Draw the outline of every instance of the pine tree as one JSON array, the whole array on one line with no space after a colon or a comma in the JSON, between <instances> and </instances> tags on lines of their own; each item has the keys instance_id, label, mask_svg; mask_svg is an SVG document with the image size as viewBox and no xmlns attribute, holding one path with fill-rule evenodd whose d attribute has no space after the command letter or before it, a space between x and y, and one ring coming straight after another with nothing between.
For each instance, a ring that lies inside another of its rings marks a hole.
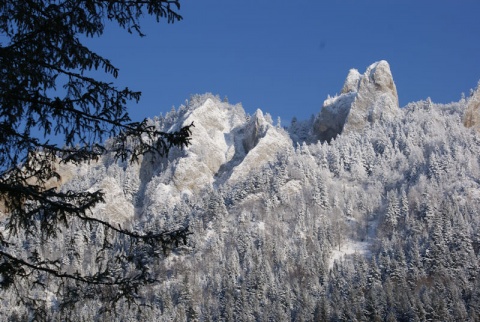
<instances>
[{"instance_id":1,"label":"pine tree","mask_svg":"<svg viewBox=\"0 0 480 322\"><path fill-rule=\"evenodd\" d=\"M64 164L78 164L95 160L108 153L118 160L136 162L146 153L158 157L166 155L172 147L183 148L190 143L190 125L171 133L159 131L147 121L133 123L126 112L128 101L139 101L141 93L127 89L119 89L114 84L94 78L96 70L117 78L119 70L107 59L85 46L85 38L101 37L107 20L141 36L140 21L144 14L172 22L180 20L179 1L151 0L146 1L38 0L20 1L4 1L0 3L0 29L3 39L0 49L0 134L0 198L3 202L3 210L8 215L5 234L0 234L0 287L17 289L19 298L28 299L29 295L20 290L18 283L26 283L28 292L34 293L45 286L35 281L37 276L47 275L58 281L55 286L58 298L85 295L92 292L89 287L104 289L99 294L111 296L112 303L126 299L133 302L137 287L156 281L141 264L147 252L151 257L160 249L172 248L186 240L188 228L142 233L131 231L91 215L91 209L106 199L103 191L57 189L61 179L60 167ZM86 230L102 225L106 238L96 244L89 240L99 262L103 262L108 249L114 252L114 242L122 240L119 236L129 239L127 248L137 250L127 256L119 255L114 259L128 266L133 262L137 273L115 275L108 266L94 267L92 261L90 273L81 276L80 270L70 273L67 265L79 254L75 238L67 239L67 255L54 253L46 254L36 249L27 253L15 251L15 244L20 242L22 236L56 248L58 239L71 225ZM33 300L31 307L35 314L45 315ZM50 143L52 139L63 141L60 145ZM114 136L109 142L104 143L109 136Z\"/></svg>"},{"instance_id":2,"label":"pine tree","mask_svg":"<svg viewBox=\"0 0 480 322\"><path fill-rule=\"evenodd\" d=\"M400 209L398 199L395 192L390 190L387 194L387 211L385 219L386 223L387 226L390 231L395 231L398 223L398 221L400 214Z\"/></svg>"}]
</instances>

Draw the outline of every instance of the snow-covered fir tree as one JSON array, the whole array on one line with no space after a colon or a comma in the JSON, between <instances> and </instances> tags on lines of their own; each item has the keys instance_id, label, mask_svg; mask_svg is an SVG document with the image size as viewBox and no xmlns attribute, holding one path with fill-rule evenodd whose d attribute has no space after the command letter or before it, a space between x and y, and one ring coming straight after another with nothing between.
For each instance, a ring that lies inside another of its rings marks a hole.
<instances>
[{"instance_id":1,"label":"snow-covered fir tree","mask_svg":"<svg viewBox=\"0 0 480 322\"><path fill-rule=\"evenodd\" d=\"M106 308L99 294L77 298L67 292L58 298L60 285L40 274L36 277L48 291L29 290L30 301L43 301L46 320L128 321L435 321L479 321L480 314L480 132L463 124L469 99L445 105L428 100L411 103L400 109L388 64L383 61L369 67L366 73L348 81L340 95L328 99L317 116L307 121L294 120L289 128L281 128L261 111L248 116L240 104L235 105L210 94L194 96L181 107L151 121L162 131L174 130L194 121L192 145L183 151L172 151L167 159L150 159L147 154L137 166L117 163L107 156L98 162L70 169L61 189L104 189L107 203L95 207L93 215L140 231L154 227L173 228L188 224L192 232L188 243L160 260L143 261L161 282L138 290L138 305L127 306L120 302ZM62 264L67 272L93 271L100 265L111 265L112 269L129 271L127 267L115 267L115 251L105 251L101 259L92 257L91 247L99 247L108 232L96 227L87 239L95 244L82 243L84 231L74 223L63 235L62 243L43 244L42 251L53 259L64 253ZM35 316L28 301L19 302L9 289L0 292L0 320L30 320ZM28 236L19 235L18 253L31 257Z\"/></svg>"}]
</instances>

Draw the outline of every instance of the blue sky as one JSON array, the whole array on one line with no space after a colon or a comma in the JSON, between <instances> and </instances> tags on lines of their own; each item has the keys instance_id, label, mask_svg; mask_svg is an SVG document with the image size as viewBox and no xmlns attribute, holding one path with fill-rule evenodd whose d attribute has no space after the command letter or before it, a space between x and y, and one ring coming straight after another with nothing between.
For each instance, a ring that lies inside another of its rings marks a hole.
<instances>
[{"instance_id":1,"label":"blue sky","mask_svg":"<svg viewBox=\"0 0 480 322\"><path fill-rule=\"evenodd\" d=\"M283 125L288 125L294 115L303 120L319 112L325 98L340 91L350 68L357 68L362 74L372 62L384 59L389 61L399 95L400 105L430 97L436 103L446 103L459 100L463 91L467 95L480 79L480 0L332 0L328 1L312 0L285 1L281 0L183 0L180 12L185 20L173 24L155 23L153 19L144 19L143 31L148 35L142 39L109 25L103 37L89 41L93 48L111 60L121 70L117 84L143 92L139 105L132 104L129 112L134 120L167 113L173 106L177 107L193 94L211 93L227 97L231 103L241 103L250 115L258 108L271 114L275 120L279 115Z\"/></svg>"}]
</instances>

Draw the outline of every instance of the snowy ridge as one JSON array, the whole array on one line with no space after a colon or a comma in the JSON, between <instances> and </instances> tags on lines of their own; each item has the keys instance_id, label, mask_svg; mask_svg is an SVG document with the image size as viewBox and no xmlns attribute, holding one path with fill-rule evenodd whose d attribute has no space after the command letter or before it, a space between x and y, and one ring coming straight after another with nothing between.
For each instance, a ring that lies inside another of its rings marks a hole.
<instances>
[{"instance_id":1,"label":"snowy ridge","mask_svg":"<svg viewBox=\"0 0 480 322\"><path fill-rule=\"evenodd\" d=\"M107 202L93 210L93 214L138 231L153 231L188 225L190 229L189 243L165 259L149 262L149 267L163 282L141 290L148 302L141 312L125 305L116 307L124 319L154 321L234 321L337 321L342 320L377 321L477 321L480 316L480 234L480 133L464 125L467 106L476 104L474 98L444 105L429 100L411 103L401 110L388 63L381 61L370 66L364 74L351 69L340 94L326 99L321 112L311 121L296 121L286 130L273 125L269 115L260 110L248 116L240 104L232 105L210 94L193 96L186 104L150 121L162 131L175 130L194 121L192 145L184 150L173 150L166 160L146 155L138 165L116 162L108 155L98 162L68 170L60 189L105 190ZM67 313L72 320L97 320L103 304L95 299L82 299ZM75 262L71 270L89 270L94 264L88 256L90 244L80 250L85 256ZM0 293L3 307L14 307L26 311L8 294ZM62 320L49 294L45 292L52 320ZM102 239L103 231L92 232L72 231L65 235L65 240L87 233ZM66 253L63 240L53 247L52 255ZM8 309L0 313L0 319L9 320ZM105 262L116 255L105 253Z\"/></svg>"},{"instance_id":2,"label":"snowy ridge","mask_svg":"<svg viewBox=\"0 0 480 322\"><path fill-rule=\"evenodd\" d=\"M180 158L176 155L170 158L169 169L164 173L169 173L170 182L165 181L156 188L156 196L161 195L163 199L180 201L176 196L196 194L201 190L229 182L234 182L244 175L261 167L274 159L277 153L292 144L286 132L273 126L259 109L248 121L243 108L239 105L233 106L209 95L203 97L182 116L178 123L184 126L193 122L195 126L192 130L192 143Z\"/></svg>"}]
</instances>

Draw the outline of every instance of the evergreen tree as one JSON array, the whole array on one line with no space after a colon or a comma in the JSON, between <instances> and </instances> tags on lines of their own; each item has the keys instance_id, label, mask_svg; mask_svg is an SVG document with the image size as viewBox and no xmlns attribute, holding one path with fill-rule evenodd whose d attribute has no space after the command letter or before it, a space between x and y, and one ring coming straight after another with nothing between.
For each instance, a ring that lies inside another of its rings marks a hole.
<instances>
[{"instance_id":1,"label":"evergreen tree","mask_svg":"<svg viewBox=\"0 0 480 322\"><path fill-rule=\"evenodd\" d=\"M125 88L120 90L112 83L95 78L95 70L117 78L119 71L108 59L94 52L85 45L83 38L101 37L107 20L141 36L140 21L145 14L172 22L180 20L179 1L151 0L146 1L40 0L0 1L0 30L3 40L0 50L0 189L0 195L7 218L7 232L0 234L0 286L18 291L16 295L25 300L33 298L21 290L34 293L46 285L37 281L45 275L57 280L57 298L66 300L91 293L91 287L103 289L99 294L100 300L116 302L123 300L133 301L138 287L156 280L143 265L146 254L152 257L159 248L165 250L185 241L188 234L187 227L171 230L155 231L144 234L127 230L90 214L90 210L105 199L103 191L63 190L56 189L61 179L59 169L62 164L88 162L108 153L120 160L138 161L144 153L164 157L172 147L182 148L190 144L190 125L172 133L160 131L146 121L132 123L126 111L128 101L139 101L141 93ZM90 262L90 272L84 276L80 267L73 266L74 271L69 271L65 264L74 263L79 252L78 238L67 237L66 255L53 252L45 253L36 248L24 252L16 247L22 235L45 245L55 245L56 240L71 225L83 231L102 226L105 234L102 242L86 238L96 254L97 263L105 263L107 249L113 250L115 241L123 243L123 238L129 239L126 246L136 252L116 256L114 263L94 267L95 262ZM45 318L47 314L38 301L32 300L31 311ZM114 266L133 266L136 273L114 273ZM60 145L51 142L52 138L63 141ZM25 283L33 289L19 287L19 283ZM102 143L110 136L114 137L108 144Z\"/></svg>"},{"instance_id":2,"label":"evergreen tree","mask_svg":"<svg viewBox=\"0 0 480 322\"><path fill-rule=\"evenodd\" d=\"M395 231L396 227L397 227L398 221L400 214L400 209L398 199L395 192L390 190L387 194L387 211L385 219L386 223L387 226L390 231Z\"/></svg>"}]
</instances>

